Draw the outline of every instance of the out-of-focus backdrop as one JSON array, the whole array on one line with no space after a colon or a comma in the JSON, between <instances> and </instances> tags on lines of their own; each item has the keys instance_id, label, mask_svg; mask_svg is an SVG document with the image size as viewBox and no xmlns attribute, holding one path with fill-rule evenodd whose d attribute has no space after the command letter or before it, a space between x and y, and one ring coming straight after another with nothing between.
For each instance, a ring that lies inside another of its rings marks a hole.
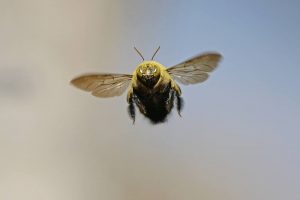
<instances>
[{"instance_id":1,"label":"out-of-focus backdrop","mask_svg":"<svg viewBox=\"0 0 300 200\"><path fill-rule=\"evenodd\" d=\"M7 200L94 200L98 199L115 200L222 200L300 200L300 120L300 68L299 64L300 48L300 1L233 1L209 0L195 1L85 0L0 0L0 199ZM219 67L204 84L182 87L185 105L181 119L174 111L167 124L153 126L139 114L134 127L127 114L126 95L110 99L98 99L69 85L72 78L82 73L95 72L132 73L141 60L133 49L135 44L147 59L160 44L161 49L155 59L168 67L201 52L218 50L224 57Z\"/></svg>"}]
</instances>

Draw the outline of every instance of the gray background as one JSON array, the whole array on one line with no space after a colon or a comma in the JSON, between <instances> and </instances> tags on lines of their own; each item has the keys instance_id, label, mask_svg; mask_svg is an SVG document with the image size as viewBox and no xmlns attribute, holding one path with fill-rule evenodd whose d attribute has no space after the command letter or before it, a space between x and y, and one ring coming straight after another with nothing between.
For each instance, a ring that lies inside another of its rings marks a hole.
<instances>
[{"instance_id":1,"label":"gray background","mask_svg":"<svg viewBox=\"0 0 300 200\"><path fill-rule=\"evenodd\" d=\"M300 109L299 105L300 95L299 63L300 47L300 5L299 1L257 1L171 1L105 0L101 1L91 0L0 0L0 200L29 200L81 200L85 199L128 200L151 200L155 199L172 200L226 200L271 200L300 199L300 155L299 129ZM201 52L218 51L225 57L220 66L204 84L186 87L182 86L185 105L181 119L174 111L167 124L153 126L139 114L134 127L127 115L126 95L110 99L98 99L71 86L68 81L81 73L96 72L132 73L141 60L133 49L134 44L140 49L146 58L150 58L159 44L162 48L155 59L168 67Z\"/></svg>"}]
</instances>

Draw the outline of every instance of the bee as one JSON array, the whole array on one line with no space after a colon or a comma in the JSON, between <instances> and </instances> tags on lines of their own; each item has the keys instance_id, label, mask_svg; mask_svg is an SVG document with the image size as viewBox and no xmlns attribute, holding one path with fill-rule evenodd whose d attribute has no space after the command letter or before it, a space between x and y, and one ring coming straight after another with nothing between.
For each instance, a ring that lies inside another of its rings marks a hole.
<instances>
[{"instance_id":1,"label":"bee","mask_svg":"<svg viewBox=\"0 0 300 200\"><path fill-rule=\"evenodd\" d=\"M157 49L150 60L145 60L142 54L134 47L134 48L143 60L136 68L132 75L127 74L101 73L82 75L71 80L71 84L80 89L89 92L94 96L104 98L119 96L123 94L128 89L127 97L128 107L128 112L131 119L135 122L135 108L137 107L142 114L154 124L165 122L169 114L175 105L180 117L183 104L183 100L181 96L182 92L177 82L186 85L201 83L208 79L209 73L215 70L222 57L219 53L211 52L205 53L195 56L169 68L153 60L160 48Z\"/></svg>"}]
</instances>

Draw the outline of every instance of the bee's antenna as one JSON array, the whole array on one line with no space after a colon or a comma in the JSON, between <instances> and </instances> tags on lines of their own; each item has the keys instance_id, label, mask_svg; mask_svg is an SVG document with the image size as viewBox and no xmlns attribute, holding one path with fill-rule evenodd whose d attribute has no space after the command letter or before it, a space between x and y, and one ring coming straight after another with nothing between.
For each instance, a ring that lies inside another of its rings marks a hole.
<instances>
[{"instance_id":1,"label":"bee's antenna","mask_svg":"<svg viewBox=\"0 0 300 200\"><path fill-rule=\"evenodd\" d=\"M142 55L136 47L134 47L134 48L139 55L140 55L144 62L144 57Z\"/></svg>"},{"instance_id":2,"label":"bee's antenna","mask_svg":"<svg viewBox=\"0 0 300 200\"><path fill-rule=\"evenodd\" d=\"M152 57L151 59L152 61L159 50L160 48L160 46L159 46Z\"/></svg>"}]
</instances>

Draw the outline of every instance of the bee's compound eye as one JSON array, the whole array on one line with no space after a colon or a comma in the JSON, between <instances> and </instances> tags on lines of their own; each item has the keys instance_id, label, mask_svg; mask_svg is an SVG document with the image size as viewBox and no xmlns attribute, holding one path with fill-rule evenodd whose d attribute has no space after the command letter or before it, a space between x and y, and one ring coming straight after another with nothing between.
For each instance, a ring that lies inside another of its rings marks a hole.
<instances>
[{"instance_id":1,"label":"bee's compound eye","mask_svg":"<svg viewBox=\"0 0 300 200\"><path fill-rule=\"evenodd\" d=\"M143 73L143 69L141 68L139 69L140 73Z\"/></svg>"},{"instance_id":2,"label":"bee's compound eye","mask_svg":"<svg viewBox=\"0 0 300 200\"><path fill-rule=\"evenodd\" d=\"M153 72L155 73L157 70L157 68L155 66Z\"/></svg>"}]
</instances>

